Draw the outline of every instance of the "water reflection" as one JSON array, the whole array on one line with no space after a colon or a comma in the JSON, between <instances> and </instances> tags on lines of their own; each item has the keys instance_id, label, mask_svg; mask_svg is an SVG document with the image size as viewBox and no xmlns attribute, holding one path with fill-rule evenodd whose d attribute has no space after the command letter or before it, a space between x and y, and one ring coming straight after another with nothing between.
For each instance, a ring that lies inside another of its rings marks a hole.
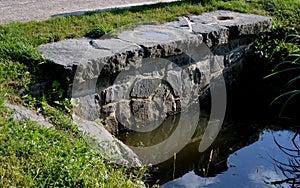
<instances>
[{"instance_id":1,"label":"water reflection","mask_svg":"<svg viewBox=\"0 0 300 188\"><path fill-rule=\"evenodd\" d=\"M202 152L199 152L198 147L202 137L203 133L203 125L198 127L198 132L194 136L192 142L177 154L175 164L175 174L174 171L174 157L165 162L160 164L157 166L159 169L157 173L154 173L154 179L159 181L160 185L168 182L174 178L175 179L180 177L187 177L191 178L193 176L206 177L203 181L207 183L208 179L211 185L212 183L212 179L207 177L214 177L222 172L227 171L229 167L234 167L234 165L228 165L228 158L231 154L240 149L258 140L262 130L259 126L260 125L246 126L243 124L225 122L218 136L212 145L206 150ZM202 118L201 124L205 123L205 118ZM180 184L182 184L181 181L176 181ZM198 182L202 185L204 182ZM180 180L186 181L184 178ZM215 178L213 182L217 181Z\"/></svg>"},{"instance_id":2,"label":"water reflection","mask_svg":"<svg viewBox=\"0 0 300 188\"><path fill-rule=\"evenodd\" d=\"M252 126L245 125L243 126L238 126L239 133L245 132L239 136L235 133L231 134L229 129L222 132L221 133L216 141L219 143L219 154L214 158L218 158L212 163L208 177L201 171L201 167L205 167L208 160L208 157L199 158L200 154L198 156L192 155L199 159L192 164L185 161L185 165L190 165L190 170L178 176L174 180L170 179L167 183L161 182L162 188L177 187L229 187L227 188L236 187L295 187L299 186L299 174L292 172L291 169L295 170L296 165L299 171L299 155L295 158L291 159L291 156L287 156L285 152L282 152L282 148L276 142L285 148L289 148L293 147L292 139L294 135L294 132L284 131L275 131L265 130L261 132L260 126L255 125L257 132L254 127L251 132L248 128ZM166 168L161 168L159 173L163 172ZM296 180L292 182L286 180L291 180L293 178ZM257 136L248 136L252 133ZM162 174L158 177L163 178ZM177 164L184 161L178 161ZM216 148L217 144L212 147ZM203 155L208 155L204 153ZM298 144L299 147L299 139Z\"/></svg>"},{"instance_id":3,"label":"water reflection","mask_svg":"<svg viewBox=\"0 0 300 188\"><path fill-rule=\"evenodd\" d=\"M299 187L300 185L300 147L299 143L300 139L300 135L298 131L296 134L295 132L291 140L292 146L285 146L287 145L280 143L275 137L274 140L275 143L282 152L282 153L286 155L287 159L287 162L282 161L275 158L273 158L273 159L278 170L283 174L285 178L276 181L270 182L270 184L275 185L289 185L292 187Z\"/></svg>"},{"instance_id":4,"label":"water reflection","mask_svg":"<svg viewBox=\"0 0 300 188\"><path fill-rule=\"evenodd\" d=\"M269 125L266 122L258 123L233 122L225 121L216 139L211 146L203 152L199 152L199 144L207 127L208 118L204 116L199 119L199 123L194 135L191 138L189 144L184 147L180 152L176 153L176 158L171 157L166 161L157 165L157 170L152 173L152 179L148 179L147 183L151 185L156 183L160 184L162 188L177 187L186 187L190 188L197 187L294 187L299 186L300 168L299 162L300 154L299 135L292 131L276 131L272 128L278 129L279 126ZM128 133L123 135L123 141L129 145L142 145L149 146L159 143L173 133L176 128L175 124L179 121L176 117L172 117L156 130L155 134L143 133L138 133L132 134ZM177 140L174 144L181 141Z\"/></svg>"}]
</instances>

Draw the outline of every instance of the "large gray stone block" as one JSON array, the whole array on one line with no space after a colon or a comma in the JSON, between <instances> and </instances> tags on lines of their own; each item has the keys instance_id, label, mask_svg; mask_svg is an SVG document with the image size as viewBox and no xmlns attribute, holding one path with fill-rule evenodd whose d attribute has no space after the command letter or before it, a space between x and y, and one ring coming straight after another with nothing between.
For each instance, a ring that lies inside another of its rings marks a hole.
<instances>
[{"instance_id":1,"label":"large gray stone block","mask_svg":"<svg viewBox=\"0 0 300 188\"><path fill-rule=\"evenodd\" d=\"M224 44L230 40L253 35L257 35L261 33L270 29L272 21L272 19L268 17L261 16L250 14L241 13L222 10L213 12L207 13L197 16L190 16L189 19L192 23L192 28L195 33L199 33L203 35L204 41L209 43L208 45L214 46L220 44Z\"/></svg>"},{"instance_id":2,"label":"large gray stone block","mask_svg":"<svg viewBox=\"0 0 300 188\"><path fill-rule=\"evenodd\" d=\"M256 36L269 29L271 25L271 18L228 11L218 11L195 16L181 17L176 21L160 25L141 25L129 30L118 32L115 37L95 39L86 38L66 40L40 46L39 50L48 61L49 69L47 70L54 72L51 79L58 79L68 90L68 95L79 100L77 115L88 120L94 120L98 118L109 119L115 127L119 124L129 127L144 126L146 131L153 128L163 119L171 114L186 110L210 86L211 80L217 80L224 75L228 85L233 85L236 81L239 74L235 71L242 69L237 63L242 63L245 56L249 51L249 46Z\"/></svg>"}]
</instances>

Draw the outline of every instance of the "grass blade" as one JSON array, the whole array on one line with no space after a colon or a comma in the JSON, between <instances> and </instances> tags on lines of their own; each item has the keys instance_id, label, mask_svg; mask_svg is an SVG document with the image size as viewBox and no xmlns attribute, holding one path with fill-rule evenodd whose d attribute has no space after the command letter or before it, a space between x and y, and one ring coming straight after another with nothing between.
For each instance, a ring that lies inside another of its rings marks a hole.
<instances>
[{"instance_id":1,"label":"grass blade","mask_svg":"<svg viewBox=\"0 0 300 188\"><path fill-rule=\"evenodd\" d=\"M289 68L275 72L264 77L264 79L268 78L281 73L293 70L300 70L300 67L296 67L292 68Z\"/></svg>"},{"instance_id":2,"label":"grass blade","mask_svg":"<svg viewBox=\"0 0 300 188\"><path fill-rule=\"evenodd\" d=\"M291 95L284 103L279 114L279 117L281 117L283 112L287 105L290 101L292 99L297 95L300 94L300 90L295 90L287 92L283 94L282 94L274 99L271 103L271 105L272 105L281 98L288 95Z\"/></svg>"},{"instance_id":3,"label":"grass blade","mask_svg":"<svg viewBox=\"0 0 300 188\"><path fill-rule=\"evenodd\" d=\"M287 87L290 87L293 83L299 79L300 79L300 75L292 79L287 83Z\"/></svg>"}]
</instances>

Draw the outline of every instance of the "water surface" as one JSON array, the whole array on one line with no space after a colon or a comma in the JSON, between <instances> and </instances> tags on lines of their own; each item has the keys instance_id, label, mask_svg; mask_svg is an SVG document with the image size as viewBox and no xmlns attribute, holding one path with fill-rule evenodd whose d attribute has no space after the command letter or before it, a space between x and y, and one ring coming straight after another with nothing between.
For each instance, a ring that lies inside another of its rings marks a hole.
<instances>
[{"instance_id":1,"label":"water surface","mask_svg":"<svg viewBox=\"0 0 300 188\"><path fill-rule=\"evenodd\" d=\"M203 152L199 152L199 146L204 132L207 126L207 118L201 117L199 121L196 131L189 143L174 156L165 161L154 166L155 167L151 177L147 181L150 185L156 183L160 184L162 188L169 188L174 187L178 188L215 187L226 187L230 188L235 187L277 187L291 187L291 182L283 183L282 181L295 175L285 172L291 167L288 166L291 161L298 160L297 167L300 173L300 165L299 161L300 155L300 136L293 132L287 125L278 125L268 122L253 122L225 121L217 137L209 148ZM135 133L131 135L127 133L123 140L128 145L142 145L146 147L162 142L173 134L177 120L175 116L167 120L157 129L150 133ZM164 151L157 151L157 153L151 153L152 156L160 155ZM174 140L174 146L182 140ZM296 157L289 156L289 154L295 155ZM284 169L280 169L283 165Z\"/></svg>"},{"instance_id":2,"label":"water surface","mask_svg":"<svg viewBox=\"0 0 300 188\"><path fill-rule=\"evenodd\" d=\"M271 183L286 179L286 178L277 166L279 162L288 164L290 157L280 149L275 140L281 145L288 148L296 148L292 143L292 139L296 133L289 131L280 131L264 130L259 137L257 141L236 151L229 155L226 164L228 169L213 176L204 178L196 174L194 170L188 171L182 176L168 182L162 185L161 188L182 187L187 187L191 188L202 187L242 187L244 188L249 187L256 187L260 188L265 187L277 187ZM291 185L287 183L278 184L281 187L291 187ZM299 144L299 139L295 141Z\"/></svg>"}]
</instances>

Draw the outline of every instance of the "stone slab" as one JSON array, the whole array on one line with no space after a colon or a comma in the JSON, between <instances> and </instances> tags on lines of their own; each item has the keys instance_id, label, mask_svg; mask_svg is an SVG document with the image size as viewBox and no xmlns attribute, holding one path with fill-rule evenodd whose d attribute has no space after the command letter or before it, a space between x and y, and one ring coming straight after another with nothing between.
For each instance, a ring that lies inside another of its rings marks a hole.
<instances>
[{"instance_id":1,"label":"stone slab","mask_svg":"<svg viewBox=\"0 0 300 188\"><path fill-rule=\"evenodd\" d=\"M78 126L79 130L87 134L94 139L95 139L95 143L91 140L86 143L90 144L95 147L95 146L103 151L103 154L105 158L112 162L123 165L133 167L141 166L143 165L141 161L139 160L137 155L127 146L123 143L111 135L104 127L100 122L90 121L74 116L73 119L75 124Z\"/></svg>"},{"instance_id":2,"label":"stone slab","mask_svg":"<svg viewBox=\"0 0 300 188\"><path fill-rule=\"evenodd\" d=\"M40 52L49 60L47 64L52 66L54 74L52 79L56 79L60 75L69 78L60 80L69 88L68 95L79 100L80 105L74 106L74 111L76 115L88 122L80 124L83 130L96 130L97 126L94 120L100 118L112 125L113 132L118 132L118 128L133 130L137 132L146 132L156 129L166 117L176 113L181 113L190 109L198 107L199 98L208 88L213 89L217 87L216 81L225 79L228 86L233 86L237 81L241 67L234 64L242 64L244 58L249 51L249 46L257 35L270 28L272 19L265 17L226 11L218 11L210 13L206 13L198 16L181 17L176 21L160 25L141 25L129 30L121 31L115 34L113 38L104 37L99 39L90 39L86 38L61 41L56 43L46 44L39 47ZM106 137L98 134L98 141ZM226 82L220 82L222 87Z\"/></svg>"},{"instance_id":3,"label":"stone slab","mask_svg":"<svg viewBox=\"0 0 300 188\"><path fill-rule=\"evenodd\" d=\"M257 15L235 12L223 10L219 10L214 12L206 13L196 16L190 16L189 19L192 23L193 32L198 33L204 35L204 40L210 41L212 46L219 44L223 44L230 40L236 39L241 37L246 36L256 35L265 31L268 31L271 27L272 20L270 17L266 17Z\"/></svg>"},{"instance_id":4,"label":"stone slab","mask_svg":"<svg viewBox=\"0 0 300 188\"><path fill-rule=\"evenodd\" d=\"M129 42L136 43L144 49L144 58L151 57L163 57L181 54L183 50L180 50L180 46L182 43L197 42L199 39L194 35L185 30L180 29L163 25L142 25L137 27L132 30L121 32L118 36L118 38Z\"/></svg>"},{"instance_id":5,"label":"stone slab","mask_svg":"<svg viewBox=\"0 0 300 188\"><path fill-rule=\"evenodd\" d=\"M246 36L255 35L269 30L271 26L272 20L270 17L261 16L252 14L241 13L237 12L223 10L219 10L214 12L204 13L200 15L195 15L187 17L179 17L177 21L171 22L163 24L171 27L180 28L198 34L202 36L204 41L209 47L213 47L218 45L225 44L230 40L239 39Z\"/></svg>"},{"instance_id":6,"label":"stone slab","mask_svg":"<svg viewBox=\"0 0 300 188\"><path fill-rule=\"evenodd\" d=\"M41 115L35 114L37 113L33 111L22 106L18 106L13 104L7 103L4 105L6 106L13 111L13 117L15 120L22 121L22 120L27 121L31 121L36 122L39 126L47 128L55 129L55 127L51 124Z\"/></svg>"}]
</instances>

